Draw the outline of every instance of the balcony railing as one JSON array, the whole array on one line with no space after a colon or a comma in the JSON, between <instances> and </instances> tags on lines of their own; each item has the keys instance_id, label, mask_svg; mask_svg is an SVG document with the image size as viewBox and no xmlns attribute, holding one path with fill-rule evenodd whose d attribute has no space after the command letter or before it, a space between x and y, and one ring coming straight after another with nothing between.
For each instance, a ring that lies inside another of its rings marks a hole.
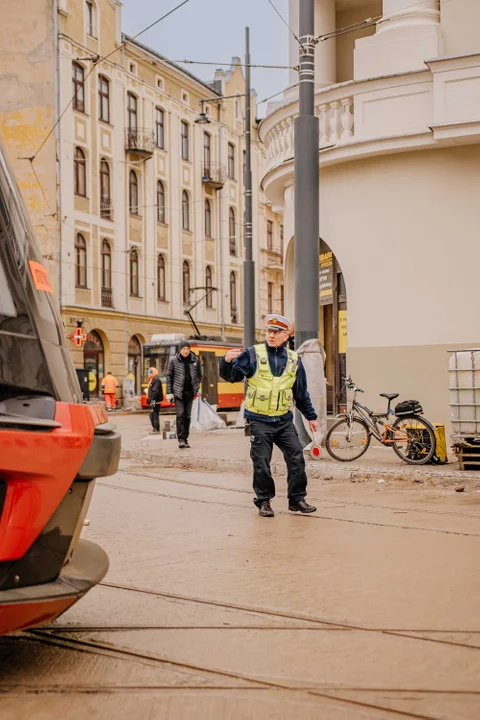
<instances>
[{"instance_id":1,"label":"balcony railing","mask_svg":"<svg viewBox=\"0 0 480 720\"><path fill-rule=\"evenodd\" d=\"M148 157L153 154L155 147L155 139L153 131L145 128L128 128L125 132L125 150L128 152Z\"/></svg>"},{"instance_id":2,"label":"balcony railing","mask_svg":"<svg viewBox=\"0 0 480 720\"><path fill-rule=\"evenodd\" d=\"M283 252L281 247L277 246L267 246L268 259L267 260L267 267L282 267L283 263Z\"/></svg>"},{"instance_id":3,"label":"balcony railing","mask_svg":"<svg viewBox=\"0 0 480 720\"><path fill-rule=\"evenodd\" d=\"M111 198L101 198L100 203L100 216L104 219L113 220L113 204Z\"/></svg>"},{"instance_id":4,"label":"balcony railing","mask_svg":"<svg viewBox=\"0 0 480 720\"><path fill-rule=\"evenodd\" d=\"M224 165L216 163L203 164L202 173L202 182L206 185L216 188L220 188L224 186L226 178L226 170Z\"/></svg>"},{"instance_id":5,"label":"balcony railing","mask_svg":"<svg viewBox=\"0 0 480 720\"><path fill-rule=\"evenodd\" d=\"M114 308L113 301L113 292L112 288L108 288L102 287L101 292L101 301L102 307Z\"/></svg>"}]
</instances>

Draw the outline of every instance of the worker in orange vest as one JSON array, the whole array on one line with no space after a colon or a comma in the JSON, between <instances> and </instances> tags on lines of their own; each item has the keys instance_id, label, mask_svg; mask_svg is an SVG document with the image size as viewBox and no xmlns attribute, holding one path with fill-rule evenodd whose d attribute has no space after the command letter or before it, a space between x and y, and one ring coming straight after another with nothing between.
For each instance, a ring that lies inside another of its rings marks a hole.
<instances>
[{"instance_id":1,"label":"worker in orange vest","mask_svg":"<svg viewBox=\"0 0 480 720\"><path fill-rule=\"evenodd\" d=\"M103 378L102 383L103 392L107 407L107 411L112 411L116 406L116 390L118 386L118 382L116 378L112 375L111 371L108 371L106 376Z\"/></svg>"}]
</instances>

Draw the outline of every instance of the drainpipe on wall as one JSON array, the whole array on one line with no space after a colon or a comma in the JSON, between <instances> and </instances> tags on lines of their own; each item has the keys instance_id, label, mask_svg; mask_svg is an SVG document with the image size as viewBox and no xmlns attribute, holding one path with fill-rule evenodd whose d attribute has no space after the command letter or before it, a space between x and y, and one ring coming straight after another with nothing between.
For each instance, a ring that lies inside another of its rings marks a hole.
<instances>
[{"instance_id":1,"label":"drainpipe on wall","mask_svg":"<svg viewBox=\"0 0 480 720\"><path fill-rule=\"evenodd\" d=\"M55 116L56 128L55 132L56 144L55 150L56 156L56 173L57 195L57 215L58 237L57 264L57 288L59 311L62 312L62 204L61 181L61 145L60 124L59 120L60 114L60 89L59 66L58 14L58 0L54 0L53 5L54 19L53 17L54 39L55 68L54 72L55 84Z\"/></svg>"}]
</instances>

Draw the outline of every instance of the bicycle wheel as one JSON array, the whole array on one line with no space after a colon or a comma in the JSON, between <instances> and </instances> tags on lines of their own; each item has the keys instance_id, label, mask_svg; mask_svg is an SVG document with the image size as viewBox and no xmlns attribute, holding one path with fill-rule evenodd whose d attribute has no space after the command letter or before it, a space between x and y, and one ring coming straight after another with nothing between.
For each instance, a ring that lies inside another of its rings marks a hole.
<instances>
[{"instance_id":1,"label":"bicycle wheel","mask_svg":"<svg viewBox=\"0 0 480 720\"><path fill-rule=\"evenodd\" d=\"M336 460L342 462L354 461L363 455L368 449L371 439L371 433L362 419L345 417L340 420L330 428L326 437L326 448L331 457Z\"/></svg>"},{"instance_id":2,"label":"bicycle wheel","mask_svg":"<svg viewBox=\"0 0 480 720\"><path fill-rule=\"evenodd\" d=\"M436 444L434 431L430 424L424 419L418 416L411 415L406 417L398 418L392 426L393 439L392 446L398 457L407 463L414 465L420 465L428 463L432 458L434 454Z\"/></svg>"}]
</instances>

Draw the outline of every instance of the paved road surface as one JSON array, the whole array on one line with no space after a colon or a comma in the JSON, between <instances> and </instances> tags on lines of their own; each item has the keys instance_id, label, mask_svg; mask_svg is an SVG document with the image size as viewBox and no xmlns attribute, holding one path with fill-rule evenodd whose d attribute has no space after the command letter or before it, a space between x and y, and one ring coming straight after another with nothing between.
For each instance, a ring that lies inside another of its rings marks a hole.
<instances>
[{"instance_id":1,"label":"paved road surface","mask_svg":"<svg viewBox=\"0 0 480 720\"><path fill-rule=\"evenodd\" d=\"M265 720L296 719L349 720L409 718L476 720L480 717L480 493L370 484L311 483L309 499L319 506L316 516L289 515L282 481L278 487L274 519L259 519L253 506L248 476L192 472L124 463L117 476L98 482L84 536L102 544L110 555L111 567L105 582L52 626L0 640L0 719L5 720L77 720L85 718L125 720Z\"/></svg>"}]
</instances>

